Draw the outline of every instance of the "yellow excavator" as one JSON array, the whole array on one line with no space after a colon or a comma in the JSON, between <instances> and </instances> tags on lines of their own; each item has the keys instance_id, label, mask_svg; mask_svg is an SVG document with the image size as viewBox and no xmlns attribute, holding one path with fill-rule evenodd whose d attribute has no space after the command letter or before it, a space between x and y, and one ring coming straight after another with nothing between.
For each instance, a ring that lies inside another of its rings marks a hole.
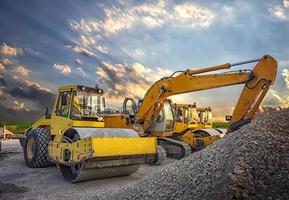
<instances>
[{"instance_id":1,"label":"yellow excavator","mask_svg":"<svg viewBox=\"0 0 289 200\"><path fill-rule=\"evenodd\" d=\"M148 159L152 163L158 158L156 138L152 137L142 138L132 129L119 129L121 128L109 129L105 128L104 120L99 114L103 109L105 104L105 100L103 96L103 90L79 85L71 85L59 87L55 103L51 115L47 109L45 116L36 121L26 132L26 137L20 140L21 145L23 148L26 165L32 168L38 168L45 167L54 163L58 166L64 179L70 182L77 182L92 179L128 175L137 171L142 163L146 163Z\"/></svg>"},{"instance_id":2,"label":"yellow excavator","mask_svg":"<svg viewBox=\"0 0 289 200\"><path fill-rule=\"evenodd\" d=\"M251 122L254 117L256 111L264 98L270 87L274 83L277 70L277 63L275 59L268 55L261 57L263 58L232 64L228 63L212 67L195 70L176 71L171 76L163 78L153 84L148 90L144 96L144 98L137 103L131 98L125 98L123 105L123 114L119 114L109 115L104 117L106 127L115 128L134 128L142 136L157 136L159 145L163 147L169 157L178 158L182 158L190 154L192 150L202 148L206 145L206 139L207 135L202 131L196 134L189 131L183 134L179 137L174 137L174 133L175 121L172 103L168 98L174 95L234 85L243 84L244 87L232 115L229 126L228 132L236 130L242 126ZM232 71L228 71L212 74L207 72L213 72L219 70L226 70L239 65L254 63L257 62L253 69L248 69ZM209 132L207 128L205 133Z\"/></svg>"}]
</instances>

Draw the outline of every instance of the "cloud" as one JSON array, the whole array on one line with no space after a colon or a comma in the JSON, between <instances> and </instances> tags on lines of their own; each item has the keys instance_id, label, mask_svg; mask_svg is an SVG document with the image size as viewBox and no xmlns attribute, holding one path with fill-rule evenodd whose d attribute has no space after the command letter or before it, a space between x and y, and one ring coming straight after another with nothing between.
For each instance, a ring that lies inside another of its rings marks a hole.
<instances>
[{"instance_id":1,"label":"cloud","mask_svg":"<svg viewBox=\"0 0 289 200\"><path fill-rule=\"evenodd\" d=\"M98 79L98 84L103 85L107 91L105 92L110 102L119 103L123 101L124 97L128 96L137 99L142 99L146 91L152 84L154 82L162 77L166 73L170 75L171 71L160 68L154 69L146 67L138 63L134 63L133 65L121 64L115 64L115 65L107 63L102 63L98 68L96 72Z\"/></svg>"},{"instance_id":2,"label":"cloud","mask_svg":"<svg viewBox=\"0 0 289 200\"><path fill-rule=\"evenodd\" d=\"M289 106L289 97L287 96L283 96L276 91L271 89L270 92L270 93L275 99L276 100L278 101L276 102L271 102L271 103L276 105L274 106L278 106L288 108Z\"/></svg>"},{"instance_id":3,"label":"cloud","mask_svg":"<svg viewBox=\"0 0 289 200\"><path fill-rule=\"evenodd\" d=\"M53 67L54 68L62 74L67 75L71 73L71 69L70 66L66 65L58 64L54 64Z\"/></svg>"},{"instance_id":4,"label":"cloud","mask_svg":"<svg viewBox=\"0 0 289 200\"><path fill-rule=\"evenodd\" d=\"M94 53L82 47L78 46L72 46L68 45L67 47L71 48L74 52L78 53L87 57L97 56L94 54Z\"/></svg>"},{"instance_id":5,"label":"cloud","mask_svg":"<svg viewBox=\"0 0 289 200\"><path fill-rule=\"evenodd\" d=\"M178 5L174 7L175 17L176 20L184 24L187 24L193 27L200 27L205 28L209 26L214 18L214 14L208 9L195 4L189 3L183 3L185 4Z\"/></svg>"},{"instance_id":6,"label":"cloud","mask_svg":"<svg viewBox=\"0 0 289 200\"><path fill-rule=\"evenodd\" d=\"M21 55L23 52L21 48L11 47L13 46L8 46L7 44L3 43L0 47L0 51L3 57L13 57L18 55L19 54Z\"/></svg>"},{"instance_id":7,"label":"cloud","mask_svg":"<svg viewBox=\"0 0 289 200\"><path fill-rule=\"evenodd\" d=\"M42 86L38 83L33 81L22 79L17 78L13 77L17 80L18 80L23 83L27 86L35 89L42 92L47 93L53 93L50 89Z\"/></svg>"},{"instance_id":8,"label":"cloud","mask_svg":"<svg viewBox=\"0 0 289 200\"><path fill-rule=\"evenodd\" d=\"M43 115L46 107L51 108L55 97L54 93L48 88L42 86L38 83L34 81L24 79L17 76L10 77L9 75L4 77L0 78L0 86L1 90L4 95L0 96L1 99L0 104L0 121L9 121L13 122L18 121L33 121ZM29 105L33 106L33 109L30 109L25 101L29 103Z\"/></svg>"},{"instance_id":9,"label":"cloud","mask_svg":"<svg viewBox=\"0 0 289 200\"><path fill-rule=\"evenodd\" d=\"M275 18L281 21L288 21L289 19L289 2L288 0L284 0L282 5L278 5L273 7L270 7L269 10L270 14Z\"/></svg>"},{"instance_id":10,"label":"cloud","mask_svg":"<svg viewBox=\"0 0 289 200\"><path fill-rule=\"evenodd\" d=\"M23 53L22 49L14 47L10 47L4 43L0 47L0 51L2 58L0 62L0 74L5 73L5 75L0 75L0 121L14 122L19 121L33 121L43 115L46 107L51 107L55 96L53 92L48 88L42 86L37 82L26 79L30 72L27 68L18 64L18 60L13 60L10 58L18 55L22 55Z\"/></svg>"},{"instance_id":11,"label":"cloud","mask_svg":"<svg viewBox=\"0 0 289 200\"><path fill-rule=\"evenodd\" d=\"M212 23L214 19L214 15L212 11L206 7L195 3L185 3L177 5L170 1L164 0L160 0L155 3L144 3L139 5L133 6L127 6L123 9L115 7L105 8L103 9L105 14L105 19L103 20L96 19L88 20L81 19L80 21L72 21L70 24L73 29L81 32L87 35L94 33L105 34L109 33L114 34L124 30L128 30L135 26L140 25L149 28L155 28L163 26L165 24L179 27L194 28L205 28L209 27ZM81 35L80 39L83 44L95 43L95 40L89 40Z\"/></svg>"},{"instance_id":12,"label":"cloud","mask_svg":"<svg viewBox=\"0 0 289 200\"><path fill-rule=\"evenodd\" d=\"M42 115L44 114L44 109L42 112L38 110L38 111L29 109L29 111L23 110L16 110L10 107L9 105L8 107L2 102L0 102L0 111L1 109L0 116L0 121L11 122L15 123L16 122L32 122L34 121Z\"/></svg>"},{"instance_id":13,"label":"cloud","mask_svg":"<svg viewBox=\"0 0 289 200\"><path fill-rule=\"evenodd\" d=\"M14 69L14 73L15 72L21 75L22 76L26 76L24 77L28 76L31 71L26 68L22 66L18 66Z\"/></svg>"},{"instance_id":14,"label":"cloud","mask_svg":"<svg viewBox=\"0 0 289 200\"><path fill-rule=\"evenodd\" d=\"M4 58L1 62L2 64L6 66L15 64L16 63L12 61L7 58Z\"/></svg>"},{"instance_id":15,"label":"cloud","mask_svg":"<svg viewBox=\"0 0 289 200\"><path fill-rule=\"evenodd\" d=\"M82 67L78 67L77 69L82 76L85 77L86 77L86 73L84 71Z\"/></svg>"},{"instance_id":16,"label":"cloud","mask_svg":"<svg viewBox=\"0 0 289 200\"><path fill-rule=\"evenodd\" d=\"M28 107L22 102L20 102L16 100L14 101L13 102L11 106L10 105L11 109L19 111L26 111L26 112L30 111Z\"/></svg>"},{"instance_id":17,"label":"cloud","mask_svg":"<svg viewBox=\"0 0 289 200\"><path fill-rule=\"evenodd\" d=\"M2 85L0 88L0 97L4 95L4 91L5 89Z\"/></svg>"},{"instance_id":18,"label":"cloud","mask_svg":"<svg viewBox=\"0 0 289 200\"><path fill-rule=\"evenodd\" d=\"M289 0L284 0L283 3L283 4L285 8L289 8Z\"/></svg>"},{"instance_id":19,"label":"cloud","mask_svg":"<svg viewBox=\"0 0 289 200\"><path fill-rule=\"evenodd\" d=\"M128 52L129 55L135 58L140 58L144 56L145 54L143 50L141 49L135 49L134 51L130 52Z\"/></svg>"},{"instance_id":20,"label":"cloud","mask_svg":"<svg viewBox=\"0 0 289 200\"><path fill-rule=\"evenodd\" d=\"M104 46L99 45L95 47L96 49L102 53L108 53L108 48Z\"/></svg>"},{"instance_id":21,"label":"cloud","mask_svg":"<svg viewBox=\"0 0 289 200\"><path fill-rule=\"evenodd\" d=\"M11 78L2 78L2 81L0 81L0 86L4 87L8 95L9 95L13 97L28 100L30 100L37 103L40 107L51 105L53 101L54 95L54 93L48 88L42 86L38 83L34 81L28 80L14 76Z\"/></svg>"},{"instance_id":22,"label":"cloud","mask_svg":"<svg viewBox=\"0 0 289 200\"><path fill-rule=\"evenodd\" d=\"M82 65L82 64L81 60L77 59L75 60L75 64Z\"/></svg>"},{"instance_id":23,"label":"cloud","mask_svg":"<svg viewBox=\"0 0 289 200\"><path fill-rule=\"evenodd\" d=\"M89 36L83 35L81 35L80 38L80 43L85 46L88 46L95 45L96 42L94 38Z\"/></svg>"},{"instance_id":24,"label":"cloud","mask_svg":"<svg viewBox=\"0 0 289 200\"><path fill-rule=\"evenodd\" d=\"M282 75L284 78L284 80L286 84L287 88L289 88L289 70L287 69L283 69Z\"/></svg>"},{"instance_id":25,"label":"cloud","mask_svg":"<svg viewBox=\"0 0 289 200\"><path fill-rule=\"evenodd\" d=\"M0 64L0 73L6 72L5 71L5 67L1 62Z\"/></svg>"}]
</instances>

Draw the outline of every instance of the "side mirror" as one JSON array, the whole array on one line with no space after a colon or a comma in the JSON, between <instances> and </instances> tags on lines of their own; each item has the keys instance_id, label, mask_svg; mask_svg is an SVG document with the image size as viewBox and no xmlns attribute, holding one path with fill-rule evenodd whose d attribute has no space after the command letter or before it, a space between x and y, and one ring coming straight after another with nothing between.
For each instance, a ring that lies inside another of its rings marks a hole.
<instances>
[{"instance_id":1,"label":"side mirror","mask_svg":"<svg viewBox=\"0 0 289 200\"><path fill-rule=\"evenodd\" d=\"M228 117L227 115L225 119L227 120L225 121L231 121L232 120L232 116L228 115Z\"/></svg>"},{"instance_id":2,"label":"side mirror","mask_svg":"<svg viewBox=\"0 0 289 200\"><path fill-rule=\"evenodd\" d=\"M67 103L67 94L63 93L61 96L61 105L65 105L66 107Z\"/></svg>"},{"instance_id":3,"label":"side mirror","mask_svg":"<svg viewBox=\"0 0 289 200\"><path fill-rule=\"evenodd\" d=\"M45 113L45 115L49 114L49 110L47 106L46 108Z\"/></svg>"},{"instance_id":4,"label":"side mirror","mask_svg":"<svg viewBox=\"0 0 289 200\"><path fill-rule=\"evenodd\" d=\"M45 115L45 119L50 119L51 117L51 113L50 115L49 110L47 106L46 108Z\"/></svg>"}]
</instances>

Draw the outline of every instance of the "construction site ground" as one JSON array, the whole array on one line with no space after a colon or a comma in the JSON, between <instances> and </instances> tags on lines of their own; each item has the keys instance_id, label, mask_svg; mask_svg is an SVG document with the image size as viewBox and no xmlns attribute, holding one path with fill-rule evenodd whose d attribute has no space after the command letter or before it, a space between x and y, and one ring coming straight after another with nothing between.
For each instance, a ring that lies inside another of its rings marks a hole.
<instances>
[{"instance_id":1,"label":"construction site ground","mask_svg":"<svg viewBox=\"0 0 289 200\"><path fill-rule=\"evenodd\" d=\"M102 195L106 196L106 193L115 192L136 182L145 176L170 163L175 161L171 159L167 159L162 165L156 166L149 166L143 165L135 174L128 176L89 181L73 184L64 181L59 171L56 166L45 168L32 169L27 167L23 158L23 152L18 140L8 140L2 141L2 150L0 156L0 199L95 199L97 196Z\"/></svg>"}]
</instances>

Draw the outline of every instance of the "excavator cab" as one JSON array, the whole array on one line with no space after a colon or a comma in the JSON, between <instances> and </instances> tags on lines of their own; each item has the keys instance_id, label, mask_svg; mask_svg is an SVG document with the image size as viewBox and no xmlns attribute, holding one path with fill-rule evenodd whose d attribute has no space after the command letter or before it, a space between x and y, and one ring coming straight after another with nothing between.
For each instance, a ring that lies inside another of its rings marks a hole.
<instances>
[{"instance_id":1,"label":"excavator cab","mask_svg":"<svg viewBox=\"0 0 289 200\"><path fill-rule=\"evenodd\" d=\"M130 128L131 124L135 122L135 117L139 107L141 106L143 100L139 100L137 104L134 99L126 97L123 103L122 114L123 115L106 115L104 116L106 127L119 127ZM173 132L175 125L175 116L172 103L169 99L166 99L163 104L163 107L156 118L151 128L151 131L154 132L154 136L158 136L158 133L163 134L161 133L166 132L170 134ZM138 126L133 128L139 130L139 134L142 135L143 129Z\"/></svg>"},{"instance_id":2,"label":"excavator cab","mask_svg":"<svg viewBox=\"0 0 289 200\"><path fill-rule=\"evenodd\" d=\"M162 110L157 117L156 121L152 127L152 131L155 133L162 132L171 132L174 130L175 124L175 117L172 105L170 100L166 100L165 102Z\"/></svg>"}]
</instances>

